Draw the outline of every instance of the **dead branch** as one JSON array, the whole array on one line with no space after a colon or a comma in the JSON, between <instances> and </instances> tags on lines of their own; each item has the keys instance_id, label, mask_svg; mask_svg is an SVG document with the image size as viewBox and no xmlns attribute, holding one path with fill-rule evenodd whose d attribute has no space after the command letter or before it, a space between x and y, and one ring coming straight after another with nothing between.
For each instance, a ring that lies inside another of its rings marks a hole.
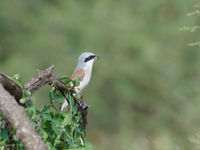
<instances>
[{"instance_id":1,"label":"dead branch","mask_svg":"<svg viewBox=\"0 0 200 150\"><path fill-rule=\"evenodd\" d=\"M38 90L41 87L47 84L53 84L54 87L64 95L68 92L69 92L65 84L58 78L54 76L52 76L52 72L54 67L54 65L51 66L44 70L37 70L37 74L36 77L32 78L31 81L26 84L25 83L25 88L31 92L31 94L32 94ZM83 128L86 128L87 122L87 113L88 105L85 103L84 103L83 99L79 100L72 94L71 95L74 99L76 104L78 104L78 108L79 110L82 114L82 119L81 124Z\"/></svg>"},{"instance_id":2,"label":"dead branch","mask_svg":"<svg viewBox=\"0 0 200 150\"><path fill-rule=\"evenodd\" d=\"M0 109L1 109L3 113L3 117L11 124L16 131L16 135L22 142L26 150L46 150L47 148L44 144L41 138L36 132L34 128L27 117L23 107L18 105L14 97L9 94L4 88L5 87L2 82L2 78L1 77L0 90Z\"/></svg>"},{"instance_id":3,"label":"dead branch","mask_svg":"<svg viewBox=\"0 0 200 150\"><path fill-rule=\"evenodd\" d=\"M45 70L37 70L37 74L36 77L32 78L32 80L26 84L25 83L25 88L31 92L32 95L35 91L36 91L41 87L46 84L51 82L51 79L50 79L52 76L52 71L54 67L54 65L51 66Z\"/></svg>"}]
</instances>

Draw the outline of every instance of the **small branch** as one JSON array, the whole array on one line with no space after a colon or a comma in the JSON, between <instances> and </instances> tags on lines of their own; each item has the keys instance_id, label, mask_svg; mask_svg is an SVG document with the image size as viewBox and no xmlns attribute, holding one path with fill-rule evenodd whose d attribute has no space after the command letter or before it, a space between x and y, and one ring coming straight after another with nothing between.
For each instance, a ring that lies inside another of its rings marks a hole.
<instances>
[{"instance_id":1,"label":"small branch","mask_svg":"<svg viewBox=\"0 0 200 150\"><path fill-rule=\"evenodd\" d=\"M48 68L44 70L38 70L37 73L36 77L32 78L32 80L25 85L25 88L31 92L31 94L32 94L38 90L38 89L46 84L52 84L53 82L53 86L64 95L68 92L66 85L58 78L54 76L52 76L52 72L54 67L54 65L53 65ZM76 104L78 104L78 109L82 114L82 119L81 124L84 129L86 128L87 122L87 113L88 105L85 103L84 103L83 99L79 100L72 94L71 95L74 99Z\"/></svg>"},{"instance_id":2,"label":"small branch","mask_svg":"<svg viewBox=\"0 0 200 150\"><path fill-rule=\"evenodd\" d=\"M42 70L37 70L37 74L36 77L32 78L32 80L26 84L25 83L25 88L31 92L31 94L32 94L39 89L39 88L48 83L51 81L52 71L54 67L54 65L51 66L45 70L44 71Z\"/></svg>"},{"instance_id":3,"label":"small branch","mask_svg":"<svg viewBox=\"0 0 200 150\"><path fill-rule=\"evenodd\" d=\"M47 148L44 144L41 138L36 132L34 128L30 122L23 108L17 104L15 98L8 93L4 88L4 86L2 82L0 82L0 109L1 109L3 113L3 117L11 124L16 131L16 135L22 142L26 150L47 150ZM1 78L1 81L5 81L3 80Z\"/></svg>"},{"instance_id":4,"label":"small branch","mask_svg":"<svg viewBox=\"0 0 200 150\"><path fill-rule=\"evenodd\" d=\"M52 72L54 67L54 65L51 66L44 70L37 70L37 73L36 77L32 78L31 81L26 84L25 85L26 90L28 90L33 94L41 87L47 84L53 83L53 84L57 89L58 90L62 93L66 93L67 91L66 85L58 78L54 76L52 76Z\"/></svg>"},{"instance_id":5,"label":"small branch","mask_svg":"<svg viewBox=\"0 0 200 150\"><path fill-rule=\"evenodd\" d=\"M53 86L64 95L68 92L69 92L65 84L58 78L54 76L52 76L52 72L54 67L54 65L53 65L48 68L44 70L38 70L37 73L36 77L32 78L32 80L26 84L25 83L25 88L31 92L31 94L32 94L38 90L41 87L47 84L52 84L53 82ZM87 113L88 105L85 103L84 103L83 99L79 100L72 94L71 95L74 99L76 104L78 104L78 109L82 114L82 119L81 124L84 129L86 128L87 122Z\"/></svg>"}]
</instances>

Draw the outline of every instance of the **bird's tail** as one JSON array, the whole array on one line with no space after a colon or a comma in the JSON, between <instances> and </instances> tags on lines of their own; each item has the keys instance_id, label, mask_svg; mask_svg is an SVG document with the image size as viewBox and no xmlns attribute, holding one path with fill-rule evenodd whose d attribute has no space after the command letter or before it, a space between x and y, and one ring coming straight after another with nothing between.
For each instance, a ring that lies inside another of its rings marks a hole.
<instances>
[{"instance_id":1,"label":"bird's tail","mask_svg":"<svg viewBox=\"0 0 200 150\"><path fill-rule=\"evenodd\" d=\"M68 101L66 99L65 102L64 101L61 107L61 113L68 105Z\"/></svg>"}]
</instances>

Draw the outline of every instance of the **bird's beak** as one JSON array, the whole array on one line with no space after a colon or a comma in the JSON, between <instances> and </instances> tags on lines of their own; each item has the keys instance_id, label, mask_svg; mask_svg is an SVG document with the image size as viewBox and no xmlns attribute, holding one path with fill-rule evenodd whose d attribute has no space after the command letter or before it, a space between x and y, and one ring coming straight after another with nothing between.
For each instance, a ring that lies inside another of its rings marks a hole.
<instances>
[{"instance_id":1,"label":"bird's beak","mask_svg":"<svg viewBox=\"0 0 200 150\"><path fill-rule=\"evenodd\" d=\"M100 57L99 56L95 56L95 60L99 59Z\"/></svg>"}]
</instances>

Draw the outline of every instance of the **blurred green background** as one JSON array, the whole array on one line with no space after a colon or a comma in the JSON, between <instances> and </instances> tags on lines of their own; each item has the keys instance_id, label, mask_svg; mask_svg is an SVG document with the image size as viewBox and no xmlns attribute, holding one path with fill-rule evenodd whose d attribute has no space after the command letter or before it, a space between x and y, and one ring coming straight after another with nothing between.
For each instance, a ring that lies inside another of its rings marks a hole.
<instances>
[{"instance_id":1,"label":"blurred green background","mask_svg":"<svg viewBox=\"0 0 200 150\"><path fill-rule=\"evenodd\" d=\"M11 76L18 72L23 78L25 83L29 81L35 74L37 69L44 69L52 64L55 64L54 75L60 77L64 75L70 76L76 66L78 56L83 52L90 51L101 57L94 65L93 75L89 86L83 93L85 101L91 106L89 110L87 134L87 139L92 143L96 150L196 150L200 149L200 58L200 51L199 47L189 47L188 43L199 41L199 32L192 33L184 31L180 31L180 27L200 24L200 20L199 16L193 16L187 17L186 14L199 8L192 7L200 1L194 0L92 0L11 0L0 0L0 71ZM37 92L34 96L35 102L38 107L48 103L48 93L49 87L47 86Z\"/></svg>"}]
</instances>

